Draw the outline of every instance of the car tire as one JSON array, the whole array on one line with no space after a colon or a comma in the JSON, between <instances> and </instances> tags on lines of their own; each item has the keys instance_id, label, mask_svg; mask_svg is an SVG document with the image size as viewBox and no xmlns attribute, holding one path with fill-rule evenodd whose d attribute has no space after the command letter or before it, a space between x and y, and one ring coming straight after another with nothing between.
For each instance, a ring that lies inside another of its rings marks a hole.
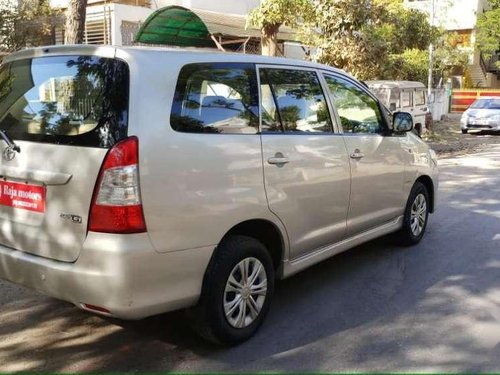
<instances>
[{"instance_id":1,"label":"car tire","mask_svg":"<svg viewBox=\"0 0 500 375\"><path fill-rule=\"evenodd\" d=\"M240 235L233 235L223 240L214 253L205 274L200 301L193 311L194 327L200 335L211 342L223 345L234 345L250 339L259 328L268 312L274 289L275 274L272 259L265 246L254 238ZM242 274L246 268L247 278Z\"/></svg>"},{"instance_id":2,"label":"car tire","mask_svg":"<svg viewBox=\"0 0 500 375\"><path fill-rule=\"evenodd\" d=\"M417 181L412 188L405 209L403 220L403 225L399 232L396 235L397 242L401 245L406 246L415 245L423 238L428 220L430 203L429 198L429 194L426 187L422 183Z\"/></svg>"},{"instance_id":3,"label":"car tire","mask_svg":"<svg viewBox=\"0 0 500 375\"><path fill-rule=\"evenodd\" d=\"M468 129L461 129L462 134L467 134L468 133Z\"/></svg>"}]
</instances>

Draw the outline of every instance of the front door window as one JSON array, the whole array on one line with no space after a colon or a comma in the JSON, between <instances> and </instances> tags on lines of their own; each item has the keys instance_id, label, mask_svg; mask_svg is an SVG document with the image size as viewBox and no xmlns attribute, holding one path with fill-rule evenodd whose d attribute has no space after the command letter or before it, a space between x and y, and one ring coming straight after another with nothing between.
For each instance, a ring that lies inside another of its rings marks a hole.
<instances>
[{"instance_id":1,"label":"front door window","mask_svg":"<svg viewBox=\"0 0 500 375\"><path fill-rule=\"evenodd\" d=\"M333 103L337 110L344 133L369 133L374 134L381 133L383 129L383 122L382 115L377 102L368 94L349 81L329 75L325 75L325 79L327 83Z\"/></svg>"}]
</instances>

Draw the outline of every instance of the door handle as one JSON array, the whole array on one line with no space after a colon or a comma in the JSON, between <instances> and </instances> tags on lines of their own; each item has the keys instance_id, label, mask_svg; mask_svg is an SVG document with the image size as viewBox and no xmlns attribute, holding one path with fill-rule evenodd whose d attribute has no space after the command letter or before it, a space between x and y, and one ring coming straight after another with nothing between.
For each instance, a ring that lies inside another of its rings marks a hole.
<instances>
[{"instance_id":1,"label":"door handle","mask_svg":"<svg viewBox=\"0 0 500 375\"><path fill-rule=\"evenodd\" d=\"M355 149L354 152L351 153L350 156L352 159L360 159L364 157L365 156L364 153L362 153L359 149Z\"/></svg>"},{"instance_id":2,"label":"door handle","mask_svg":"<svg viewBox=\"0 0 500 375\"><path fill-rule=\"evenodd\" d=\"M290 162L289 158L285 157L281 152L278 152L274 155L275 156L270 158L266 161L270 164L275 165L279 167L281 167L286 164Z\"/></svg>"}]
</instances>

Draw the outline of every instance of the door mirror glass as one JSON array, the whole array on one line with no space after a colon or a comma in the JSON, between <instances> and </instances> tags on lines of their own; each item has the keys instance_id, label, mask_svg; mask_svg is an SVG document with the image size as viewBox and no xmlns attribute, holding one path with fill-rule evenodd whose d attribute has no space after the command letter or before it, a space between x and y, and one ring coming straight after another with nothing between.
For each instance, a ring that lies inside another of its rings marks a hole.
<instances>
[{"instance_id":1,"label":"door mirror glass","mask_svg":"<svg viewBox=\"0 0 500 375\"><path fill-rule=\"evenodd\" d=\"M397 107L396 108L396 103L391 102L389 108L391 112L394 112L395 111Z\"/></svg>"},{"instance_id":2,"label":"door mirror glass","mask_svg":"<svg viewBox=\"0 0 500 375\"><path fill-rule=\"evenodd\" d=\"M395 112L393 115L393 128L395 132L407 132L412 130L413 128L413 120L411 114L406 112Z\"/></svg>"}]
</instances>

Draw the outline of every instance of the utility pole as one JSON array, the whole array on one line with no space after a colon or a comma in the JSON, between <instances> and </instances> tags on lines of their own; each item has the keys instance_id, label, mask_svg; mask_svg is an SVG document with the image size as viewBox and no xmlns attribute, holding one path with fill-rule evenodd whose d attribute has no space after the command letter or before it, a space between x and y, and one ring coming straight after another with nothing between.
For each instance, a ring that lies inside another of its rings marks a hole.
<instances>
[{"instance_id":1,"label":"utility pole","mask_svg":"<svg viewBox=\"0 0 500 375\"><path fill-rule=\"evenodd\" d=\"M433 74L433 58L434 48L432 42L431 42L429 46L429 55L428 76L428 103L430 100L432 92ZM435 19L435 4L436 0L430 0L430 23L431 27L434 27Z\"/></svg>"}]
</instances>

